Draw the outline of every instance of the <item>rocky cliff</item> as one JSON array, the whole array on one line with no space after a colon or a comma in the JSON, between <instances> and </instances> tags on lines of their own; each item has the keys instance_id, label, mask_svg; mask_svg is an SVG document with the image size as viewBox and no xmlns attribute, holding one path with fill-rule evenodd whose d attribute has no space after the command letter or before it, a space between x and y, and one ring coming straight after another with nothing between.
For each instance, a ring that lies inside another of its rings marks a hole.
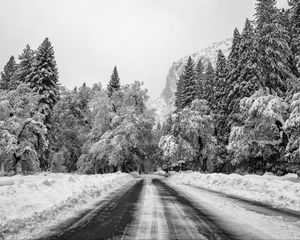
<instances>
[{"instance_id":1,"label":"rocky cliff","mask_svg":"<svg viewBox=\"0 0 300 240\"><path fill-rule=\"evenodd\" d=\"M218 50L221 49L226 57L227 57L230 51L232 42L232 38L230 38L223 41L217 42L208 47L201 50L197 52L182 58L172 64L169 70L166 80L165 86L161 94L160 98L152 100L148 103L151 108L155 109L157 122L162 122L167 114L171 113L174 109L174 97L176 89L176 85L180 75L181 75L186 62L189 56L190 56L194 59L195 63L201 58L205 64L210 60L215 67L217 55Z\"/></svg>"},{"instance_id":2,"label":"rocky cliff","mask_svg":"<svg viewBox=\"0 0 300 240\"><path fill-rule=\"evenodd\" d=\"M185 64L189 56L186 56L177 61L173 63L169 70L169 72L167 76L166 81L165 87L162 92L161 97L166 103L168 105L172 104L174 96L176 89L176 85L180 75L181 75ZM209 61L213 62L212 63L214 67L215 66L217 55L218 50L221 49L226 57L227 57L230 51L231 46L232 42L232 39L226 39L226 40L218 42L215 43L210 46L190 55L194 60L196 62L201 58L205 64Z\"/></svg>"}]
</instances>

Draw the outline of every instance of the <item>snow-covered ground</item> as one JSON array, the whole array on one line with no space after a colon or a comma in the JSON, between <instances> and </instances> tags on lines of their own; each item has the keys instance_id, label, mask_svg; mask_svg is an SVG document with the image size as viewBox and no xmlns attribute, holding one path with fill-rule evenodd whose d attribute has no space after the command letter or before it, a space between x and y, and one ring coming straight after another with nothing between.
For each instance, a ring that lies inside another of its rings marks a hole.
<instances>
[{"instance_id":1,"label":"snow-covered ground","mask_svg":"<svg viewBox=\"0 0 300 240\"><path fill-rule=\"evenodd\" d=\"M201 189L186 185L175 183L171 183L168 181L170 185L192 201L197 205L204 206L210 212L214 214L216 218L223 221L224 227L246 233L244 237L239 239L255 239L290 240L296 240L300 239L300 218L283 216L274 214L272 212L264 211L265 209L253 206L250 204L244 204L238 201L216 194ZM256 234L257 238L253 238L252 234Z\"/></svg>"},{"instance_id":2,"label":"snow-covered ground","mask_svg":"<svg viewBox=\"0 0 300 240\"><path fill-rule=\"evenodd\" d=\"M101 175L58 174L44 174L42 173L37 175L5 177L0 177L0 238L9 239L26 239L34 235L38 234L46 228L56 224L63 220L73 216L104 196L121 187L134 178L131 175L122 173L107 174Z\"/></svg>"},{"instance_id":3,"label":"snow-covered ground","mask_svg":"<svg viewBox=\"0 0 300 240\"><path fill-rule=\"evenodd\" d=\"M189 185L208 189L232 195L269 204L275 207L285 208L293 210L300 211L300 182L297 178L297 174L291 174L281 177L274 176L270 174L266 174L262 176L254 175L246 175L242 176L237 174L232 174L228 175L224 174L204 174L196 172L183 172L181 173L175 173L170 177L168 181L173 183Z\"/></svg>"}]
</instances>

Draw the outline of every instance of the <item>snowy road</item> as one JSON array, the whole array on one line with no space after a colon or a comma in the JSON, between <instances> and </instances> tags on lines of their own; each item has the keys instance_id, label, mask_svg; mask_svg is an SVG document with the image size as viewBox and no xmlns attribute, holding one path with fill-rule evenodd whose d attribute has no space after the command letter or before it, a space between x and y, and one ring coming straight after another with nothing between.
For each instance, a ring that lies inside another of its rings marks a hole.
<instances>
[{"instance_id":1,"label":"snowy road","mask_svg":"<svg viewBox=\"0 0 300 240\"><path fill-rule=\"evenodd\" d=\"M251 221L246 224L242 221L238 221L228 213L222 211L222 204L226 208L232 208L232 212L237 211L242 212L238 208L244 209L245 218L252 220L255 219L255 215L261 215L268 208L260 206L257 209L252 205L245 202L239 206L230 199L222 200L225 197L217 194L206 192L200 189L194 189L183 186L180 187L167 183L164 179L152 176L144 176L143 178L130 182L121 192L117 192L111 196L111 198L99 203L95 209L87 213L75 220L70 222L68 227L54 229L52 236L44 237L43 239L51 240L76 239L145 239L275 239L290 239L299 237L297 233L300 229L300 225L295 216L290 216L290 225L280 225L277 220L269 221L270 226L255 226L256 223L261 224L265 219L258 218L257 222ZM272 235L272 223L282 235L276 233ZM269 227L271 234L262 230ZM280 227L284 228L285 232L280 231ZM212 207L216 203L216 208ZM290 232L289 236L286 235Z\"/></svg>"}]
</instances>

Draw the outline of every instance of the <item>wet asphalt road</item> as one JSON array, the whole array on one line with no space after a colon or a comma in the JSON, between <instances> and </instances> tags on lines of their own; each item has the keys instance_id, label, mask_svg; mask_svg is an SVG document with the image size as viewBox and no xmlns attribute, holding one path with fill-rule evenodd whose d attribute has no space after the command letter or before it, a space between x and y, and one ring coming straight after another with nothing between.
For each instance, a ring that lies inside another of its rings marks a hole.
<instances>
[{"instance_id":1,"label":"wet asphalt road","mask_svg":"<svg viewBox=\"0 0 300 240\"><path fill-rule=\"evenodd\" d=\"M80 240L107 239L220 239L260 239L256 236L238 231L239 227L231 228L225 227L224 220L219 218L203 206L196 204L184 195L168 185L162 179L158 178L147 177L130 182L120 192L115 192L110 199L100 202L98 206L90 212L84 214L76 219L67 226L58 230L51 235L42 239L49 240L59 240L76 239Z\"/></svg>"}]
</instances>

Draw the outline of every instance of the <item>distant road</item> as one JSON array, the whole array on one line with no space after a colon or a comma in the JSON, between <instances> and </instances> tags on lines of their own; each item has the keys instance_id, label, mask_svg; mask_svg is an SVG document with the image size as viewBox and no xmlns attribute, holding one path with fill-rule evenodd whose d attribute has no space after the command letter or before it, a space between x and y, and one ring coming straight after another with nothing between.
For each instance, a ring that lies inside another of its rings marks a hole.
<instances>
[{"instance_id":1,"label":"distant road","mask_svg":"<svg viewBox=\"0 0 300 240\"><path fill-rule=\"evenodd\" d=\"M69 240L115 239L219 239L233 240L244 239L264 239L264 237L255 235L255 232L244 231L236 223L233 227L228 224L226 218L221 218L210 210L203 204L202 205L192 200L183 193L167 184L163 178L145 175L145 176L129 183L121 192L116 192L108 199L102 202L94 209L71 221L68 226L53 231L53 235L48 236L42 239L53 240Z\"/></svg>"}]
</instances>

